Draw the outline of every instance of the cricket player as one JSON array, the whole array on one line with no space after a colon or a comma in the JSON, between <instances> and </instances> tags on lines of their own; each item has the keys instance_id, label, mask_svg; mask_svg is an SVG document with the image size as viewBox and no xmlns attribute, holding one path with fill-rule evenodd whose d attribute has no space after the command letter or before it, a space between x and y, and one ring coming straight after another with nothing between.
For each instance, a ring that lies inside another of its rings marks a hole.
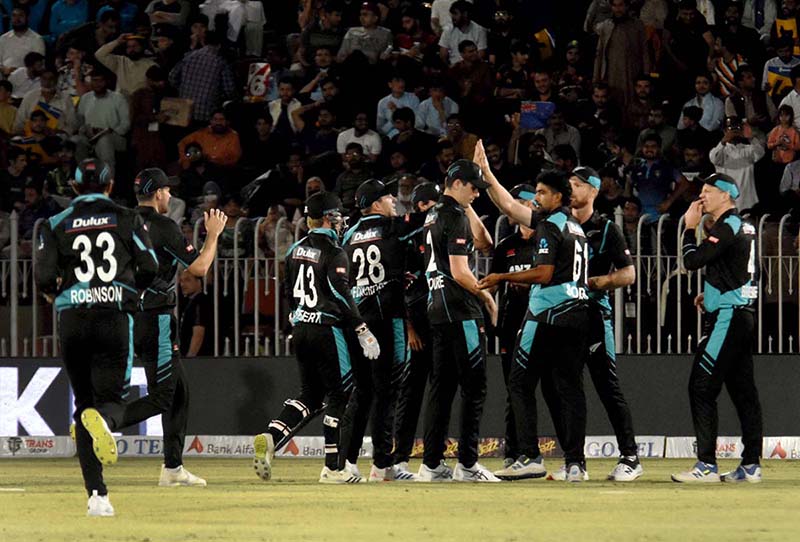
<instances>
[{"instance_id":1,"label":"cricket player","mask_svg":"<svg viewBox=\"0 0 800 542\"><path fill-rule=\"evenodd\" d=\"M735 180L728 175L715 173L706 179L699 200L692 203L684 216L686 228L682 250L684 267L689 270L706 269L703 292L694 300L699 309L705 311L707 330L698 347L690 377L689 390L691 409L697 442L698 461L690 471L672 475L672 481L686 483L761 482L760 458L762 454L762 413L758 393L755 384L752 352L754 325L753 305L758 295L758 266L755 228L738 215L735 204L740 192ZM720 476L716 462L716 447L718 420L717 402L724 383L740 419L744 447L740 466L733 471ZM700 242L696 230L704 212L710 215L714 222L708 236Z\"/></svg>"},{"instance_id":2,"label":"cricket player","mask_svg":"<svg viewBox=\"0 0 800 542\"><path fill-rule=\"evenodd\" d=\"M115 437L110 433L121 427L126 383L132 369L134 314L142 290L149 286L156 274L158 264L142 219L135 212L113 203L109 197L113 187L113 172L103 161L92 158L80 162L71 185L77 194L68 208L46 221L41 229L36 248L35 280L43 293L54 302L58 315L62 356L75 398L76 447L86 489L89 496L87 515L92 516L113 516L114 512L103 477L103 465L115 464L118 457Z\"/></svg>"}]
</instances>

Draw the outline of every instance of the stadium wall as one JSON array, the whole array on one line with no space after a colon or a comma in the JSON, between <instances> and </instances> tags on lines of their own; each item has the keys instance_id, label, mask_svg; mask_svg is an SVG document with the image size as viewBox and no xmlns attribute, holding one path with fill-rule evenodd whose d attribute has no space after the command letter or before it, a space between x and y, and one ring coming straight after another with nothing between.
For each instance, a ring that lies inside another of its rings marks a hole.
<instances>
[{"instance_id":1,"label":"stadium wall","mask_svg":"<svg viewBox=\"0 0 800 542\"><path fill-rule=\"evenodd\" d=\"M292 358L195 358L184 362L190 386L191 404L188 433L196 435L250 435L263 431L268 421L280 411L283 400L298 390L298 368ZM10 359L0 359L0 436L51 435L67 435L70 421L71 398L66 375L58 359ZM692 361L690 356L643 355L639 356L618 356L618 371L626 397L631 405L637 434L675 436L693 434L688 401L687 386ZM800 358L795 355L756 355L756 377L763 407L765 435L800 435L800 393ZM489 357L489 387L482 425L482 437L502 437L505 395L499 358ZM613 433L587 373L585 379L588 408L587 435L609 435ZM720 435L737 435L739 431L736 415L728 396L724 391L720 401ZM539 395L541 435L554 435L545 404ZM160 434L160 424L156 421L128 430L126 434ZM320 435L321 427L318 421L310 424L300 435ZM133 369L133 386L144 382L143 370ZM450 435L457 435L458 409L456 404ZM134 387L132 398L138 393Z\"/></svg>"}]
</instances>

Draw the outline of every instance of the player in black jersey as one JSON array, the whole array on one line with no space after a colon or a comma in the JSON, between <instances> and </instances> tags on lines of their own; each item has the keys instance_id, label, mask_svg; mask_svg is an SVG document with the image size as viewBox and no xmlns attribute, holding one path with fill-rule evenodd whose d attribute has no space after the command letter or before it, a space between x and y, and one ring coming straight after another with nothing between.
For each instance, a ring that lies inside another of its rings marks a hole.
<instances>
[{"instance_id":1,"label":"player in black jersey","mask_svg":"<svg viewBox=\"0 0 800 542\"><path fill-rule=\"evenodd\" d=\"M734 203L740 193L734 180L726 174L713 174L705 180L699 201L693 202L684 216L686 230L682 248L684 265L689 271L706 267L703 293L694 301L699 309L706 311L706 333L697 350L689 382L690 405L697 441L698 460L692 470L673 475L672 481L690 483L719 482L760 482L762 478L760 465L763 432L761 407L755 383L752 353L754 323L753 306L758 295L758 265L755 227L740 218ZM743 451L741 465L733 471L720 476L716 462L716 446L718 422L717 400L724 383L738 414L742 430ZM700 242L695 230L699 225L703 212L710 214L715 222L707 237Z\"/></svg>"},{"instance_id":2,"label":"player in black jersey","mask_svg":"<svg viewBox=\"0 0 800 542\"><path fill-rule=\"evenodd\" d=\"M572 215L581 225L586 235L589 248L589 304L589 354L587 363L594 386L603 404L616 436L621 458L608 477L609 480L624 482L636 480L644 472L638 459L638 453L630 410L620 387L616 366L616 352L612 312L608 291L634 284L635 278L635 269L622 232L618 226L594 210L594 201L600 190L600 177L592 168L578 167L572 173L570 180L572 191ZM567 473L560 471L550 476L554 479L563 479Z\"/></svg>"},{"instance_id":3,"label":"player in black jersey","mask_svg":"<svg viewBox=\"0 0 800 542\"><path fill-rule=\"evenodd\" d=\"M425 241L424 228L420 228L410 235L406 252L406 270L409 283L405 291L406 325L411 356L408 375L402 384L398 399L395 429L395 448L394 453L395 469L399 471L408 471L408 462L412 453L418 421L425 389L432 362L431 330L427 312L428 288L424 268ZM416 213L423 215L438 202L441 192L437 184L426 182L415 187L412 193L412 202Z\"/></svg>"},{"instance_id":4,"label":"player in black jersey","mask_svg":"<svg viewBox=\"0 0 800 542\"><path fill-rule=\"evenodd\" d=\"M497 333L499 337L502 368L506 387L508 383L516 339L527 309L530 285L519 283L505 283L500 290ZM495 249L491 269L491 273L506 273L527 270L532 267L535 255L534 235L535 231L526 224L520 224L518 230L498 243ZM505 444L503 469L511 466L520 455L518 448L516 427L510 393L507 396L505 415ZM525 184L514 186L510 192L513 197L522 204L532 209L534 208L535 187ZM510 226L515 224L513 220L509 220Z\"/></svg>"},{"instance_id":5,"label":"player in black jersey","mask_svg":"<svg viewBox=\"0 0 800 542\"><path fill-rule=\"evenodd\" d=\"M479 427L486 391L486 342L482 306L486 307L492 321L496 322L497 308L491 295L478 289L478 283L469 266L469 258L476 248L491 246L491 238L472 209L471 204L487 184L476 165L466 160L458 160L448 168L444 193L437 204L428 212L425 223L425 268L429 290L428 312L433 336L433 364L430 380L430 391L425 423L424 459L418 474L421 482L450 480L476 482L494 482L499 481L491 472L477 462ZM459 462L454 471L442 463L453 398L460 384L461 390L461 432L458 451ZM480 246L473 241L473 229L480 233Z\"/></svg>"},{"instance_id":6,"label":"player in black jersey","mask_svg":"<svg viewBox=\"0 0 800 542\"><path fill-rule=\"evenodd\" d=\"M538 444L536 399L534 393L540 378L544 397L550 410L565 457L566 480L578 483L586 478L584 450L586 411L582 374L587 352L585 332L588 322L586 309L588 264L588 250L584 232L568 211L571 189L566 174L555 171L540 174L537 178L536 200L542 210L536 224L536 249L535 266L529 270L512 273L489 275L481 281L480 288L491 288L504 281L532 283L527 313L518 337L509 382L518 435L520 455L515 463L499 472L498 476L505 479L534 478L544 476L546 472ZM483 147L479 141L474 158L490 184L489 194L500 210L516 221L534 226L534 214L532 210L516 201L492 174Z\"/></svg>"},{"instance_id":7,"label":"player in black jersey","mask_svg":"<svg viewBox=\"0 0 800 542\"><path fill-rule=\"evenodd\" d=\"M36 248L35 279L39 288L54 304L58 313L62 354L75 399L76 445L86 489L89 495L88 516L114 516L103 479L102 466L117 462L116 442L111 432L121 427L126 380L131 370L133 358L133 316L141 290L149 286L158 269L155 255L142 220L136 213L115 204L109 198L113 185L113 173L107 165L97 159L86 159L78 167L72 185L78 195L66 209L43 223Z\"/></svg>"},{"instance_id":8,"label":"player in black jersey","mask_svg":"<svg viewBox=\"0 0 800 542\"><path fill-rule=\"evenodd\" d=\"M160 168L149 168L141 171L134 180L134 189L139 205L136 210L149 233L159 264L156 278L143 294L139 304L140 311L134 316L134 342L135 350L144 367L148 385L148 395L126 404L122 427L138 424L153 416L162 414L164 460L159 479L159 486L206 486L206 481L185 469L182 460L188 417L189 390L180 356L178 326L174 313L177 298L175 277L179 266L183 267L196 277L204 277L215 258L218 238L224 229L227 218L219 209L204 213L204 225L207 235L201 252L187 243L178 225L166 215L169 208L170 188L175 185Z\"/></svg>"},{"instance_id":9,"label":"player in black jersey","mask_svg":"<svg viewBox=\"0 0 800 542\"><path fill-rule=\"evenodd\" d=\"M395 469L392 452L393 442L394 411L398 391L408 372L409 353L405 327L404 286L406 257L405 248L410 236L424 224L425 214L396 215L396 201L389 188L380 180L370 179L361 184L356 191L355 200L362 216L343 236L343 246L349 258L351 292L362 317L382 347L382 354L376 362L360 356L353 357L353 368L355 379L353 428L348 453L348 468L359 475L356 465L368 419L372 430L373 462L368 481L414 481L416 476L406 470Z\"/></svg>"},{"instance_id":10,"label":"player in black jersey","mask_svg":"<svg viewBox=\"0 0 800 542\"><path fill-rule=\"evenodd\" d=\"M370 360L378 360L381 349L378 342L365 323L350 293L347 254L339 245L339 232L342 222L342 203L334 193L324 192L313 195L305 202L309 234L291 246L286 255L285 286L291 312L293 342L300 371L301 384L300 395L295 399L287 399L279 416L270 423L267 432L256 436L254 443L254 467L258 476L265 480L271 478L271 462L275 452L316 411L322 407L324 399L327 395L327 405L323 420L323 431L325 442L325 464L320 477L320 483L358 483L362 479L343 467L347 449L342 449L349 441L352 412L345 414L349 393L354 385L345 329L354 329L365 357Z\"/></svg>"}]
</instances>

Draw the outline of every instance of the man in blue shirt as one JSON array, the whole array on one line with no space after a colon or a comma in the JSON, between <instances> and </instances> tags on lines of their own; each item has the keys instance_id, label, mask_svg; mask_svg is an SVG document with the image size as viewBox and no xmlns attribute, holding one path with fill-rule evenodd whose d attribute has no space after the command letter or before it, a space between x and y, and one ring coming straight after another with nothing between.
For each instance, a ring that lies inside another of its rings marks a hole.
<instances>
[{"instance_id":1,"label":"man in blue shirt","mask_svg":"<svg viewBox=\"0 0 800 542\"><path fill-rule=\"evenodd\" d=\"M392 139L399 131L394 127L392 116L394 112L398 109L405 107L412 109L416 116L420 103L418 97L412 93L405 92L406 85L405 80L402 75L394 75L389 82L390 94L381 99L378 103L376 124L378 132L382 135Z\"/></svg>"}]
</instances>

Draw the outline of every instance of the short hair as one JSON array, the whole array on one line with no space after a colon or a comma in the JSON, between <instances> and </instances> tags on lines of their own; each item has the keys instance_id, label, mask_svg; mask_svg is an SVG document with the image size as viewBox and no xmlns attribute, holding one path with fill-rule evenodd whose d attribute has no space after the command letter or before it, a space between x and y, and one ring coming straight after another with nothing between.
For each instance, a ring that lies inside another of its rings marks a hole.
<instances>
[{"instance_id":1,"label":"short hair","mask_svg":"<svg viewBox=\"0 0 800 542\"><path fill-rule=\"evenodd\" d=\"M636 77L635 82L644 81L645 81L652 84L653 80L648 74L642 73Z\"/></svg>"},{"instance_id":2,"label":"short hair","mask_svg":"<svg viewBox=\"0 0 800 542\"><path fill-rule=\"evenodd\" d=\"M228 115L224 109L222 108L217 108L212 111L209 120L215 116L216 115L222 115L227 121L228 119Z\"/></svg>"},{"instance_id":3,"label":"short hair","mask_svg":"<svg viewBox=\"0 0 800 542\"><path fill-rule=\"evenodd\" d=\"M395 110L392 115L392 122L403 121L411 123L413 125L415 122L415 115L413 109L406 107L402 107Z\"/></svg>"},{"instance_id":4,"label":"short hair","mask_svg":"<svg viewBox=\"0 0 800 542\"><path fill-rule=\"evenodd\" d=\"M255 118L255 122L256 124L258 120L263 120L269 124L270 126L274 125L274 121L270 113L266 111L263 111L256 114Z\"/></svg>"},{"instance_id":5,"label":"short hair","mask_svg":"<svg viewBox=\"0 0 800 542\"><path fill-rule=\"evenodd\" d=\"M708 81L710 82L714 81L712 76L709 72L705 71L700 71L695 74L694 78L695 80L699 77L703 77L704 78Z\"/></svg>"},{"instance_id":6,"label":"short hair","mask_svg":"<svg viewBox=\"0 0 800 542\"><path fill-rule=\"evenodd\" d=\"M207 27L209 26L209 19L207 15L200 13L190 18L188 22L188 26L190 27L194 24L198 23L203 25Z\"/></svg>"},{"instance_id":7,"label":"short hair","mask_svg":"<svg viewBox=\"0 0 800 542\"><path fill-rule=\"evenodd\" d=\"M443 138L436 142L436 154L439 155L445 150L454 148L452 141L446 138Z\"/></svg>"},{"instance_id":8,"label":"short hair","mask_svg":"<svg viewBox=\"0 0 800 542\"><path fill-rule=\"evenodd\" d=\"M518 53L525 54L529 54L530 50L529 46L524 41L520 40L515 40L511 45L509 49L509 53L513 55Z\"/></svg>"},{"instance_id":9,"label":"short hair","mask_svg":"<svg viewBox=\"0 0 800 542\"><path fill-rule=\"evenodd\" d=\"M647 132L642 139L642 146L649 142L655 142L658 147L660 148L662 144L662 138L657 133L653 132Z\"/></svg>"},{"instance_id":10,"label":"short hair","mask_svg":"<svg viewBox=\"0 0 800 542\"><path fill-rule=\"evenodd\" d=\"M456 121L460 122L463 126L463 120L462 116L458 113L453 113L446 118L446 122L449 123L452 121Z\"/></svg>"},{"instance_id":11,"label":"short hair","mask_svg":"<svg viewBox=\"0 0 800 542\"><path fill-rule=\"evenodd\" d=\"M463 53L468 47L474 47L478 48L475 42L471 40L464 40L460 42L459 41L458 48L459 53Z\"/></svg>"},{"instance_id":12,"label":"short hair","mask_svg":"<svg viewBox=\"0 0 800 542\"><path fill-rule=\"evenodd\" d=\"M18 10L23 12L25 14L26 18L30 16L30 8L26 5L17 4L15 3L17 5L13 5L11 12L16 11Z\"/></svg>"},{"instance_id":13,"label":"short hair","mask_svg":"<svg viewBox=\"0 0 800 542\"><path fill-rule=\"evenodd\" d=\"M345 152L348 152L352 150L355 150L362 154L364 153L364 151L363 147L360 143L354 142L350 142L352 143L347 144L345 148Z\"/></svg>"},{"instance_id":14,"label":"short hair","mask_svg":"<svg viewBox=\"0 0 800 542\"><path fill-rule=\"evenodd\" d=\"M24 57L23 61L26 68L31 67L38 62L44 62L45 58L43 55L37 52L28 52Z\"/></svg>"},{"instance_id":15,"label":"short hair","mask_svg":"<svg viewBox=\"0 0 800 542\"><path fill-rule=\"evenodd\" d=\"M339 84L335 77L324 77L320 79L319 83L319 87L321 88L328 84L332 84L338 88Z\"/></svg>"},{"instance_id":16,"label":"short hair","mask_svg":"<svg viewBox=\"0 0 800 542\"><path fill-rule=\"evenodd\" d=\"M554 170L550 170L540 173L536 178L536 183L544 184L556 192L562 193L562 204L567 205L571 199L572 191L569 181L570 173Z\"/></svg>"},{"instance_id":17,"label":"short hair","mask_svg":"<svg viewBox=\"0 0 800 542\"><path fill-rule=\"evenodd\" d=\"M734 75L734 79L737 84L743 80L744 74L748 73L755 76L755 72L752 67L746 64L742 64L736 71Z\"/></svg>"},{"instance_id":18,"label":"short hair","mask_svg":"<svg viewBox=\"0 0 800 542\"><path fill-rule=\"evenodd\" d=\"M703 113L703 109L697 106L688 106L683 108L682 115L694 121L699 123L702 118Z\"/></svg>"},{"instance_id":19,"label":"short hair","mask_svg":"<svg viewBox=\"0 0 800 542\"><path fill-rule=\"evenodd\" d=\"M5 90L10 93L13 92L13 86L10 82L6 80L2 80L1 82L0 80L0 88L6 89Z\"/></svg>"},{"instance_id":20,"label":"short hair","mask_svg":"<svg viewBox=\"0 0 800 542\"><path fill-rule=\"evenodd\" d=\"M642 210L642 203L640 199L637 197L634 196L626 198L625 202L627 203L631 203L636 206L639 212L643 211Z\"/></svg>"},{"instance_id":21,"label":"short hair","mask_svg":"<svg viewBox=\"0 0 800 542\"><path fill-rule=\"evenodd\" d=\"M450 7L449 12L453 13L456 11L463 13L471 13L472 5L466 0L456 0Z\"/></svg>"},{"instance_id":22,"label":"short hair","mask_svg":"<svg viewBox=\"0 0 800 542\"><path fill-rule=\"evenodd\" d=\"M35 109L30 115L30 120L33 120L37 118L41 118L45 120L45 122L48 118L47 114L43 111L39 109Z\"/></svg>"},{"instance_id":23,"label":"short hair","mask_svg":"<svg viewBox=\"0 0 800 542\"><path fill-rule=\"evenodd\" d=\"M598 173L601 179L604 178L612 178L616 180L619 178L619 174L618 170L614 167L610 166L606 166L601 168Z\"/></svg>"},{"instance_id":24,"label":"short hair","mask_svg":"<svg viewBox=\"0 0 800 542\"><path fill-rule=\"evenodd\" d=\"M294 91L295 87L294 79L290 76L284 76L279 79L278 84L278 85L282 85L287 84L291 86Z\"/></svg>"}]
</instances>

